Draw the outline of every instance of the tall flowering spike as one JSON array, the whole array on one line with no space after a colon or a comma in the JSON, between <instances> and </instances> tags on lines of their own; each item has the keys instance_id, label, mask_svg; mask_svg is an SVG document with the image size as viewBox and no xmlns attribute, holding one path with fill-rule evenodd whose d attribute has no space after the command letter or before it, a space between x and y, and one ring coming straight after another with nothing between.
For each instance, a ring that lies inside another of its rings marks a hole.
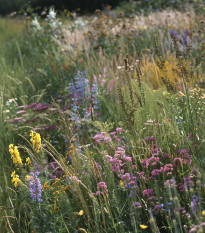
<instances>
[{"instance_id":1,"label":"tall flowering spike","mask_svg":"<svg viewBox=\"0 0 205 233\"><path fill-rule=\"evenodd\" d=\"M43 188L41 184L40 179L38 177L40 173L38 170L35 172L31 172L30 175L31 175L29 180L27 181L29 181L29 185L31 198L32 201L37 201L39 203L43 201L41 197L42 197L42 188Z\"/></svg>"},{"instance_id":2,"label":"tall flowering spike","mask_svg":"<svg viewBox=\"0 0 205 233\"><path fill-rule=\"evenodd\" d=\"M17 146L15 146L12 144L10 144L9 147L9 151L11 155L12 160L13 158L13 163L16 164L18 164L23 165L22 160L19 153Z\"/></svg>"},{"instance_id":3,"label":"tall flowering spike","mask_svg":"<svg viewBox=\"0 0 205 233\"><path fill-rule=\"evenodd\" d=\"M12 179L12 183L14 183L14 186L17 187L21 182L21 180L20 180L18 175L16 173L15 175L15 170L14 172L13 171L11 175Z\"/></svg>"},{"instance_id":4,"label":"tall flowering spike","mask_svg":"<svg viewBox=\"0 0 205 233\"><path fill-rule=\"evenodd\" d=\"M38 154L40 151L40 149L42 145L41 143L41 139L40 134L35 132L36 131L31 131L30 135L31 137L30 142L31 140L34 149Z\"/></svg>"}]
</instances>

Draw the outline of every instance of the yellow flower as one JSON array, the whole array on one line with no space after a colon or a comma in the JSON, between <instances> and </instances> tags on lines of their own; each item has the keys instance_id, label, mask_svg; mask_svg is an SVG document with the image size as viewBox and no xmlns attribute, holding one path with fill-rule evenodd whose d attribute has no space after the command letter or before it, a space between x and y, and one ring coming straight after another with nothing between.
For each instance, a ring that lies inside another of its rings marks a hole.
<instances>
[{"instance_id":1,"label":"yellow flower","mask_svg":"<svg viewBox=\"0 0 205 233\"><path fill-rule=\"evenodd\" d=\"M21 182L18 175L15 174L15 170L13 173L12 171L11 177L13 177L12 182L12 184L13 182L15 187L16 187L20 184L18 183L22 183Z\"/></svg>"},{"instance_id":2,"label":"yellow flower","mask_svg":"<svg viewBox=\"0 0 205 233\"><path fill-rule=\"evenodd\" d=\"M28 156L26 159L27 164L28 166L31 162L30 158Z\"/></svg>"},{"instance_id":3,"label":"yellow flower","mask_svg":"<svg viewBox=\"0 0 205 233\"><path fill-rule=\"evenodd\" d=\"M205 216L205 211L202 211L202 215Z\"/></svg>"},{"instance_id":4,"label":"yellow flower","mask_svg":"<svg viewBox=\"0 0 205 233\"><path fill-rule=\"evenodd\" d=\"M29 180L31 176L29 175L28 174L25 178L26 182L27 181Z\"/></svg>"},{"instance_id":5,"label":"yellow flower","mask_svg":"<svg viewBox=\"0 0 205 233\"><path fill-rule=\"evenodd\" d=\"M32 130L30 134L31 137L30 141L32 142L34 150L38 153L40 152L39 148L40 149L42 145L41 143L41 139L40 134L33 131Z\"/></svg>"},{"instance_id":6,"label":"yellow flower","mask_svg":"<svg viewBox=\"0 0 205 233\"><path fill-rule=\"evenodd\" d=\"M14 177L15 175L15 171L13 171L11 175L11 177Z\"/></svg>"},{"instance_id":7,"label":"yellow flower","mask_svg":"<svg viewBox=\"0 0 205 233\"><path fill-rule=\"evenodd\" d=\"M124 183L121 179L120 181L120 185L124 187Z\"/></svg>"},{"instance_id":8,"label":"yellow flower","mask_svg":"<svg viewBox=\"0 0 205 233\"><path fill-rule=\"evenodd\" d=\"M44 189L48 188L49 187L48 182L45 182L43 188Z\"/></svg>"},{"instance_id":9,"label":"yellow flower","mask_svg":"<svg viewBox=\"0 0 205 233\"><path fill-rule=\"evenodd\" d=\"M11 155L12 160L13 158L13 163L16 164L18 164L23 165L22 160L19 153L17 146L15 146L12 144L10 144L9 147L9 151Z\"/></svg>"},{"instance_id":10,"label":"yellow flower","mask_svg":"<svg viewBox=\"0 0 205 233\"><path fill-rule=\"evenodd\" d=\"M149 226L142 225L139 226L143 229L145 229Z\"/></svg>"},{"instance_id":11,"label":"yellow flower","mask_svg":"<svg viewBox=\"0 0 205 233\"><path fill-rule=\"evenodd\" d=\"M82 216L84 212L82 209L78 214L80 216Z\"/></svg>"}]
</instances>

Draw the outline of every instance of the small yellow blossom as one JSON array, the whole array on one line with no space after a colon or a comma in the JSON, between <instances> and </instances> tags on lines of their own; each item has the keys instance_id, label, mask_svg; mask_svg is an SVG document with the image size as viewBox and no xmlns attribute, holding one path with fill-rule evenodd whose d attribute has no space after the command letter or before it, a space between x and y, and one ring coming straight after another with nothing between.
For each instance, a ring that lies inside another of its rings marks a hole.
<instances>
[{"instance_id":1,"label":"small yellow blossom","mask_svg":"<svg viewBox=\"0 0 205 233\"><path fill-rule=\"evenodd\" d=\"M12 172L11 176L13 179L12 178L12 183L14 183L14 186L17 187L21 182L18 175L15 174L15 170L14 172Z\"/></svg>"},{"instance_id":2,"label":"small yellow blossom","mask_svg":"<svg viewBox=\"0 0 205 233\"><path fill-rule=\"evenodd\" d=\"M143 229L145 229L149 226L142 225L139 226Z\"/></svg>"},{"instance_id":3,"label":"small yellow blossom","mask_svg":"<svg viewBox=\"0 0 205 233\"><path fill-rule=\"evenodd\" d=\"M25 180L28 181L29 180L31 176L30 175L26 175Z\"/></svg>"},{"instance_id":4,"label":"small yellow blossom","mask_svg":"<svg viewBox=\"0 0 205 233\"><path fill-rule=\"evenodd\" d=\"M84 213L84 211L82 210L77 214L80 216L82 216Z\"/></svg>"},{"instance_id":5,"label":"small yellow blossom","mask_svg":"<svg viewBox=\"0 0 205 233\"><path fill-rule=\"evenodd\" d=\"M124 183L121 179L120 181L120 185L124 187Z\"/></svg>"},{"instance_id":6,"label":"small yellow blossom","mask_svg":"<svg viewBox=\"0 0 205 233\"><path fill-rule=\"evenodd\" d=\"M202 215L205 216L205 211L202 211Z\"/></svg>"},{"instance_id":7,"label":"small yellow blossom","mask_svg":"<svg viewBox=\"0 0 205 233\"><path fill-rule=\"evenodd\" d=\"M31 162L30 158L28 156L26 159L27 164L28 166Z\"/></svg>"}]
</instances>

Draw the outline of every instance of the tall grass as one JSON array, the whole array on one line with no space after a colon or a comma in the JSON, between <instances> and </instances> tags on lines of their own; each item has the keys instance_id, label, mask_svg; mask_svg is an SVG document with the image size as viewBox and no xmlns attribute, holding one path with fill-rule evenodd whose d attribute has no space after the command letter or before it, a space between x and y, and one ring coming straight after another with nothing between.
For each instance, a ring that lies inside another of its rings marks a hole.
<instances>
[{"instance_id":1,"label":"tall grass","mask_svg":"<svg viewBox=\"0 0 205 233\"><path fill-rule=\"evenodd\" d=\"M1 154L0 205L0 226L3 232L148 232L187 232L192 228L203 229L204 203L204 126L205 118L203 109L205 94L203 88L196 87L196 83L200 84L203 73L203 57L197 54L198 50L203 56L203 44L197 44L197 52L181 51L186 61L182 62L174 36L169 31L171 24L167 21L162 25L155 14L150 15L157 25L152 31L153 24L149 23L149 16L127 19L121 14L118 26L114 25L116 19L110 19L100 15L97 10L97 19L90 22L84 29L75 28L66 32L66 27L52 29L50 23L44 22L43 30L35 33L32 25L27 25L28 31L23 34L10 28L16 29L12 21L0 21L0 26L4 32L0 39L2 43L0 73L1 84L0 88L1 130L0 150ZM24 165L13 164L9 150L9 144L17 145ZM188 27L191 41L192 24L190 20L181 26L177 25L178 34ZM11 173L15 170L21 181L17 187L13 187ZM191 17L186 13L179 15L171 11L170 20L187 18ZM136 26L132 42L128 38L132 26ZM139 28L138 20L144 21L143 29ZM72 46L67 45L67 37L71 40ZM105 22L109 23L112 30L108 30ZM135 47L135 43L143 43L141 47ZM30 139L35 134L36 137L30 144ZM30 188L36 183L37 190ZM37 191L39 196L30 196ZM29 134L29 130L40 132ZM166 19L167 12L161 12ZM187 72L193 78L188 80ZM141 36L146 35L146 42ZM195 69L188 69L193 64ZM195 30L202 26L195 26ZM85 33L87 27L90 32Z\"/></svg>"}]
</instances>

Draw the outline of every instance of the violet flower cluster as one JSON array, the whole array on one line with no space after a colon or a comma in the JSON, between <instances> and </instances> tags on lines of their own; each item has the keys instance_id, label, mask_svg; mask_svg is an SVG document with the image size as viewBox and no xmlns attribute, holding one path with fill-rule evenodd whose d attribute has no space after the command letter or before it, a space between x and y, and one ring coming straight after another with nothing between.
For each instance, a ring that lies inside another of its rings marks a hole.
<instances>
[{"instance_id":1,"label":"violet flower cluster","mask_svg":"<svg viewBox=\"0 0 205 233\"><path fill-rule=\"evenodd\" d=\"M38 177L40 173L37 169L36 171L32 171L30 174L31 176L29 180L27 181L29 181L29 185L31 198L32 201L37 201L39 203L43 201L42 198L42 187L40 179Z\"/></svg>"}]
</instances>

